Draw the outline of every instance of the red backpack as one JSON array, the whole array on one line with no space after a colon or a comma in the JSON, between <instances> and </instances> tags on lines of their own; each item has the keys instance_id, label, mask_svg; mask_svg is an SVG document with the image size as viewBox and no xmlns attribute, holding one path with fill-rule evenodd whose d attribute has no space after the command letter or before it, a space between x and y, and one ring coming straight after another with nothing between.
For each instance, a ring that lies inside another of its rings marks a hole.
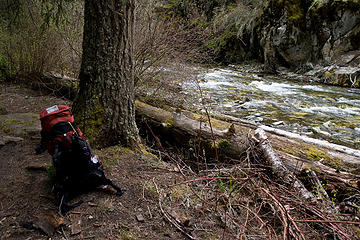
<instances>
[{"instance_id":1,"label":"red backpack","mask_svg":"<svg viewBox=\"0 0 360 240\"><path fill-rule=\"evenodd\" d=\"M61 145L66 148L71 146L72 141L72 136L76 135L80 137L84 140L86 140L79 128L77 128L74 118L71 112L71 108L65 105L55 105L44 110L40 114L40 118L42 130L41 131L42 140L41 141L51 155L54 153L54 148L56 143Z\"/></svg>"}]
</instances>

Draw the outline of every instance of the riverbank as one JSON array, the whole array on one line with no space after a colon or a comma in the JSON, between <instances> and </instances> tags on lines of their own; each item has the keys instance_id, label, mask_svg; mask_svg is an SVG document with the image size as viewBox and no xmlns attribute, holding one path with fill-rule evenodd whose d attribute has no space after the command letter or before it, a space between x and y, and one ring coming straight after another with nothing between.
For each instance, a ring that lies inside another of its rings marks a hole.
<instances>
[{"instance_id":1,"label":"riverbank","mask_svg":"<svg viewBox=\"0 0 360 240\"><path fill-rule=\"evenodd\" d=\"M357 226L355 222L356 212L343 214L343 209L339 207L339 212L329 212L327 200L304 201L294 189L284 186L282 180L272 178L259 152L254 149L249 150L248 160L229 165L224 163L218 165L207 162L199 152L198 161L191 164L198 167L191 168L177 155L160 148L147 150L157 154L158 158L146 151L134 152L117 146L95 151L104 164L106 175L128 191L121 197L117 197L107 188L78 196L74 201L81 199L85 202L65 216L57 215L57 207L51 194L51 183L47 175L50 159L49 154L35 155L33 150L40 138L39 129L38 112L44 108L57 103L72 104L68 100L46 95L15 85L0 85L0 105L2 109L1 116L12 115L13 120L5 122L14 124L13 129L22 129L25 125L29 131L21 131L17 138L8 139L0 148L1 179L0 232L4 239L23 239L27 238L60 240L67 239L192 239L281 238L286 230L291 228L291 235L304 235L303 239L338 236L350 239L356 237ZM337 205L357 189L348 187L348 192L337 192L337 198L330 200ZM284 220L284 210L286 206L294 206L286 212L289 219L293 219L289 226ZM1 135L7 134L16 135L10 127L2 130ZM49 225L56 228L52 235L47 236L44 230L49 230ZM13 119L18 115L23 115L33 119ZM336 191L337 186L326 182L327 186ZM307 222L309 216L317 222ZM307 210L305 216L302 210L305 205ZM347 208L349 203L345 202L343 206ZM163 137L158 140L166 143Z\"/></svg>"}]
</instances>

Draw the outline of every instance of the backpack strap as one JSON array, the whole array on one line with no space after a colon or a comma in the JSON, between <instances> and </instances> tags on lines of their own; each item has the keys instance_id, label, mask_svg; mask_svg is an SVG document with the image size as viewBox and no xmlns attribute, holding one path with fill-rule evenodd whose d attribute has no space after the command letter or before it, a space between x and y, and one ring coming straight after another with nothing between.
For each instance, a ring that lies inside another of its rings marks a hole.
<instances>
[{"instance_id":1,"label":"backpack strap","mask_svg":"<svg viewBox=\"0 0 360 240\"><path fill-rule=\"evenodd\" d=\"M74 132L75 134L76 132L77 136L81 136L80 135L78 131L76 126L74 127L71 122L68 122L68 123Z\"/></svg>"}]
</instances>

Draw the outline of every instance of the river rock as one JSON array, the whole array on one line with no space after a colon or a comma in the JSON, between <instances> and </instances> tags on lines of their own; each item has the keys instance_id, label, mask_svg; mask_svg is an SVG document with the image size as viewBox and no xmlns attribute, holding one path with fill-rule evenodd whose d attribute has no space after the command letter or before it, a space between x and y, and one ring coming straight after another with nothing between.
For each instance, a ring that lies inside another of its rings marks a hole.
<instances>
[{"instance_id":1,"label":"river rock","mask_svg":"<svg viewBox=\"0 0 360 240\"><path fill-rule=\"evenodd\" d=\"M360 50L355 50L357 51L350 51L341 55L337 56L334 60L334 64L340 66L347 66L356 67L360 67Z\"/></svg>"},{"instance_id":2,"label":"river rock","mask_svg":"<svg viewBox=\"0 0 360 240\"><path fill-rule=\"evenodd\" d=\"M318 82L334 85L348 87L360 87L360 68L358 67L342 67L331 65L333 66L323 67L318 67L306 73L305 76L313 77L312 78L312 79Z\"/></svg>"},{"instance_id":3,"label":"river rock","mask_svg":"<svg viewBox=\"0 0 360 240\"><path fill-rule=\"evenodd\" d=\"M333 128L336 127L336 124L330 121L326 121L328 122L323 123L324 126L329 129L329 128Z\"/></svg>"},{"instance_id":4,"label":"river rock","mask_svg":"<svg viewBox=\"0 0 360 240\"><path fill-rule=\"evenodd\" d=\"M314 127L311 129L315 135L316 134L322 135L328 137L332 136L331 135L330 133L323 131L318 127Z\"/></svg>"},{"instance_id":5,"label":"river rock","mask_svg":"<svg viewBox=\"0 0 360 240\"><path fill-rule=\"evenodd\" d=\"M276 121L278 122L273 122L272 125L277 126L285 124L284 123L284 121Z\"/></svg>"}]
</instances>

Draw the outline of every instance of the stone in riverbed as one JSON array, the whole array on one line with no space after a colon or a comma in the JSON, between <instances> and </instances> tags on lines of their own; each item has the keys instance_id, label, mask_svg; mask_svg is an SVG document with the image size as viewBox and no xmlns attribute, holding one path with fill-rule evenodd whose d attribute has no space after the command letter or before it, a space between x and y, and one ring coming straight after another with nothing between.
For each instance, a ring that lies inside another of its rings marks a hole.
<instances>
[{"instance_id":1,"label":"stone in riverbed","mask_svg":"<svg viewBox=\"0 0 360 240\"><path fill-rule=\"evenodd\" d=\"M278 121L271 124L275 126L283 125L284 123L284 121Z\"/></svg>"},{"instance_id":2,"label":"stone in riverbed","mask_svg":"<svg viewBox=\"0 0 360 240\"><path fill-rule=\"evenodd\" d=\"M332 136L331 135L330 133L323 131L318 127L314 127L311 129L315 135L316 134L322 135L328 137Z\"/></svg>"},{"instance_id":3,"label":"stone in riverbed","mask_svg":"<svg viewBox=\"0 0 360 240\"><path fill-rule=\"evenodd\" d=\"M346 67L330 66L328 67L323 67L321 68L319 67L306 73L305 76L313 77L312 78L312 79L318 82L334 85L338 86L351 87L360 87L360 68L358 67Z\"/></svg>"}]
</instances>

